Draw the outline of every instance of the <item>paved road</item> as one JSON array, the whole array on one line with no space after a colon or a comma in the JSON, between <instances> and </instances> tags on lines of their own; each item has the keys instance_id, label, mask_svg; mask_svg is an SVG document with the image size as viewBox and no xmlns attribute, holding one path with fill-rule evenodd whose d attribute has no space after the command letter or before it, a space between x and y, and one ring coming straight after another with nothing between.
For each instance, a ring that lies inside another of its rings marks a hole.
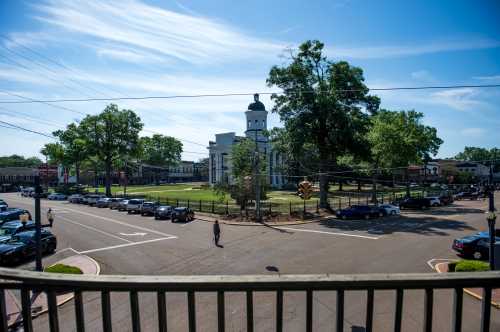
<instances>
[{"instance_id":1,"label":"paved road","mask_svg":"<svg viewBox=\"0 0 500 332\"><path fill-rule=\"evenodd\" d=\"M486 229L485 214L486 202L457 202L454 206L441 208L426 213L408 212L402 217L365 221L344 221L335 219L313 224L279 227L223 226L222 241L224 248L218 248L213 244L210 223L199 221L183 224L173 224L169 221L157 221L152 218L63 202L42 201L42 215L50 207L55 211L56 219L53 230L59 241L57 254L45 259L47 263L75 253L84 253L99 261L104 274L202 275L219 274L267 274L277 270L282 274L299 273L362 273L433 272L429 266L433 259L456 258L450 247L453 238ZM335 293L322 292L314 295L314 316L315 331L330 330L335 318ZM285 293L285 331L303 331L305 322L304 293ZM345 322L346 331L364 331L365 294L358 292L347 292L346 297ZM420 330L423 317L423 291L410 291L405 294L403 327L408 331ZM392 328L395 296L392 292L377 292L375 308L375 330L388 330ZM274 330L274 294L255 294L256 331ZM245 330L245 303L241 294L228 294L226 298L226 317L228 331ZM197 295L197 316L200 330L216 330L216 298L214 294ZM452 298L450 291L437 291L435 302L435 331L450 330ZM186 330L186 297L182 294L168 294L169 327L176 331ZM114 329L121 331L131 330L128 296L115 293L112 297ZM464 296L464 331L479 331L480 303L468 296ZM100 302L97 294L86 294L86 321L88 330L101 331ZM143 294L140 299L144 309L141 318L144 331L156 330L156 298L150 294ZM60 308L62 330L71 330L74 326L74 307L69 303ZM33 212L33 200L12 194L0 195L12 206L27 208ZM492 329L500 330L500 311L494 309ZM35 319L35 325L43 329L48 328L46 316Z\"/></svg>"}]
</instances>

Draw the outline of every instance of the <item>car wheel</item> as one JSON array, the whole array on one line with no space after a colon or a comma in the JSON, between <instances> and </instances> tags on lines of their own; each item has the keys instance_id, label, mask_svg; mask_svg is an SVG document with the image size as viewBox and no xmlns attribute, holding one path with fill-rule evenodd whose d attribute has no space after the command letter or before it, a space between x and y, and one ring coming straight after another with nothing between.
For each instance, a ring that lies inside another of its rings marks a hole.
<instances>
[{"instance_id":1,"label":"car wheel","mask_svg":"<svg viewBox=\"0 0 500 332\"><path fill-rule=\"evenodd\" d=\"M381 217L383 217L385 215L381 212L379 212L378 216Z\"/></svg>"},{"instance_id":2,"label":"car wheel","mask_svg":"<svg viewBox=\"0 0 500 332\"><path fill-rule=\"evenodd\" d=\"M474 259L479 260L483 258L483 256L481 252L474 252L472 256Z\"/></svg>"},{"instance_id":3,"label":"car wheel","mask_svg":"<svg viewBox=\"0 0 500 332\"><path fill-rule=\"evenodd\" d=\"M55 252L56 248L57 247L53 244L49 244L47 247L47 253L50 253L51 254Z\"/></svg>"},{"instance_id":4,"label":"car wheel","mask_svg":"<svg viewBox=\"0 0 500 332\"><path fill-rule=\"evenodd\" d=\"M132 214L131 213L130 209L129 211L127 211L128 214Z\"/></svg>"},{"instance_id":5,"label":"car wheel","mask_svg":"<svg viewBox=\"0 0 500 332\"><path fill-rule=\"evenodd\" d=\"M346 215L342 215L341 218L341 219L346 220L347 218L347 216Z\"/></svg>"},{"instance_id":6,"label":"car wheel","mask_svg":"<svg viewBox=\"0 0 500 332\"><path fill-rule=\"evenodd\" d=\"M392 210L390 213L390 215L394 216L395 214L396 216L396 211Z\"/></svg>"},{"instance_id":7,"label":"car wheel","mask_svg":"<svg viewBox=\"0 0 500 332\"><path fill-rule=\"evenodd\" d=\"M366 220L370 219L370 215L369 214L365 214L367 215L364 215L364 219Z\"/></svg>"}]
</instances>

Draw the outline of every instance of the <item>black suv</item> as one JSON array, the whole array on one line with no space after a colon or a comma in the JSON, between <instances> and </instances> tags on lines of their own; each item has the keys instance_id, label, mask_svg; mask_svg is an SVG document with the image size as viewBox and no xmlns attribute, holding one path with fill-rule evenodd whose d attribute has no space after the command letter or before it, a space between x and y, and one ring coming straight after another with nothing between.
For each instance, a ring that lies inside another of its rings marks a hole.
<instances>
[{"instance_id":1,"label":"black suv","mask_svg":"<svg viewBox=\"0 0 500 332\"><path fill-rule=\"evenodd\" d=\"M28 214L28 220L32 220L31 214L28 210L15 208L8 208L4 211L0 213L0 225L1 225L5 222L9 221L18 220L20 219L20 215L24 214Z\"/></svg>"},{"instance_id":2,"label":"black suv","mask_svg":"<svg viewBox=\"0 0 500 332\"><path fill-rule=\"evenodd\" d=\"M27 258L34 256L36 254L35 231L25 231L27 232L22 232L15 235L8 241L6 243L0 244L0 265L10 265L19 264ZM56 250L57 244L57 238L49 231L44 229L41 233L41 241L42 253L52 253Z\"/></svg>"},{"instance_id":3,"label":"black suv","mask_svg":"<svg viewBox=\"0 0 500 332\"><path fill-rule=\"evenodd\" d=\"M173 208L170 206L158 206L156 210L155 211L155 219L157 220L162 219L166 219L170 218L173 211Z\"/></svg>"},{"instance_id":4,"label":"black suv","mask_svg":"<svg viewBox=\"0 0 500 332\"><path fill-rule=\"evenodd\" d=\"M431 201L427 198L406 198L399 203L400 209L427 209L431 207Z\"/></svg>"},{"instance_id":5,"label":"black suv","mask_svg":"<svg viewBox=\"0 0 500 332\"><path fill-rule=\"evenodd\" d=\"M171 221L174 222L178 221L185 222L194 220L194 213L192 209L185 207L177 207L172 211L171 216Z\"/></svg>"},{"instance_id":6,"label":"black suv","mask_svg":"<svg viewBox=\"0 0 500 332\"><path fill-rule=\"evenodd\" d=\"M142 203L140 211L142 216L149 215L154 215L157 208L158 208L159 204L160 203L155 202L147 201L143 203Z\"/></svg>"}]
</instances>

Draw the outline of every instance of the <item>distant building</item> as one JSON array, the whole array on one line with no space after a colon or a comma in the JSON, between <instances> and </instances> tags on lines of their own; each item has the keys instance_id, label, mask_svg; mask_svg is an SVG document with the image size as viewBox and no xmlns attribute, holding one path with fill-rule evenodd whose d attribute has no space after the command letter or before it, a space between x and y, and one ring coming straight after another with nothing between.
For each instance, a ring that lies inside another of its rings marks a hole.
<instances>
[{"instance_id":1,"label":"distant building","mask_svg":"<svg viewBox=\"0 0 500 332\"><path fill-rule=\"evenodd\" d=\"M479 163L467 162L464 162L456 164L456 167L460 173L461 172L469 173L475 177L479 179L484 179L488 177L489 177L490 171L489 167Z\"/></svg>"},{"instance_id":2,"label":"distant building","mask_svg":"<svg viewBox=\"0 0 500 332\"><path fill-rule=\"evenodd\" d=\"M259 94L254 94L254 102L249 105L248 109L245 113L246 119L246 127L245 136L238 136L233 132L223 133L215 135L215 141L210 141L208 146L209 154L209 164L208 168L209 178L209 183L212 185L219 183L226 183L233 184L231 154L233 146L246 138L257 141L259 152L264 155L267 165L267 173L268 183L273 187L280 187L285 183L284 178L280 173L283 164L284 158L278 151L274 150L272 145L264 134L267 129L267 112L263 103L259 101Z\"/></svg>"},{"instance_id":3,"label":"distant building","mask_svg":"<svg viewBox=\"0 0 500 332\"><path fill-rule=\"evenodd\" d=\"M5 185L14 185L16 186L21 185L33 185L34 181L34 177L38 174L37 168L25 167L4 167L0 169L0 184Z\"/></svg>"}]
</instances>

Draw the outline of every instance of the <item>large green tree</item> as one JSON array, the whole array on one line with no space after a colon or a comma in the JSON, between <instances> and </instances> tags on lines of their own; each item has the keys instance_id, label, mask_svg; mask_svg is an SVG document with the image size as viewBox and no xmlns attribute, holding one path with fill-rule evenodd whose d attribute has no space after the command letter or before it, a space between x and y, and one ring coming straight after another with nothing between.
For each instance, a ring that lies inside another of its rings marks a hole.
<instances>
[{"instance_id":1,"label":"large green tree","mask_svg":"<svg viewBox=\"0 0 500 332\"><path fill-rule=\"evenodd\" d=\"M141 154L142 153L141 159L147 164L159 167L168 167L176 165L180 162L183 145L179 140L173 137L155 134L151 137L140 137Z\"/></svg>"},{"instance_id":2,"label":"large green tree","mask_svg":"<svg viewBox=\"0 0 500 332\"><path fill-rule=\"evenodd\" d=\"M54 136L59 138L59 141L64 151L64 159L66 164L74 165L76 176L76 183L80 184L80 172L82 163L90 156L90 146L82 127L74 123L72 123L67 126L65 130L60 130L53 132Z\"/></svg>"},{"instance_id":3,"label":"large green tree","mask_svg":"<svg viewBox=\"0 0 500 332\"><path fill-rule=\"evenodd\" d=\"M303 147L310 147L317 151L318 163L316 168L320 175L320 207L328 207L328 193L329 181L328 172L336 169L336 162L338 157L348 153L355 155L364 155L369 152L364 138L368 128L370 114L376 113L380 103L379 97L369 95L369 90L364 83L363 71L357 67L351 66L348 62L342 61L335 62L327 59L323 54L324 45L318 41L308 41L299 46L298 52L290 52L290 63L280 66L272 66L267 81L268 86L281 88L282 93L270 96L274 102L273 112L278 113L286 131L293 140L289 143L295 145L290 149L295 154L294 158L299 159L306 151Z\"/></svg>"},{"instance_id":4,"label":"large green tree","mask_svg":"<svg viewBox=\"0 0 500 332\"><path fill-rule=\"evenodd\" d=\"M421 164L429 160L429 156L437 154L439 148L443 141L438 137L436 128L422 124L423 114L412 110L408 111L395 111L381 110L371 118L372 125L370 131L367 136L371 149L371 158L374 168L389 168L406 167L411 163Z\"/></svg>"},{"instance_id":5,"label":"large green tree","mask_svg":"<svg viewBox=\"0 0 500 332\"><path fill-rule=\"evenodd\" d=\"M44 145L44 146L40 151L41 154L45 156L49 164L57 165L60 164L66 165L66 160L64 148L60 143L48 143Z\"/></svg>"},{"instance_id":6,"label":"large green tree","mask_svg":"<svg viewBox=\"0 0 500 332\"><path fill-rule=\"evenodd\" d=\"M35 157L30 157L26 158L23 156L18 155L14 154L15 155L5 156L0 156L0 167L35 167L39 166L42 162L39 158Z\"/></svg>"},{"instance_id":7,"label":"large green tree","mask_svg":"<svg viewBox=\"0 0 500 332\"><path fill-rule=\"evenodd\" d=\"M80 126L85 135L89 148L89 153L95 155L103 162L105 170L105 184L107 197L111 195L111 176L114 162L126 155L133 157L140 155L139 134L143 127L141 120L138 115L131 110L119 110L117 105L109 104L99 115L88 115L81 121Z\"/></svg>"}]
</instances>

